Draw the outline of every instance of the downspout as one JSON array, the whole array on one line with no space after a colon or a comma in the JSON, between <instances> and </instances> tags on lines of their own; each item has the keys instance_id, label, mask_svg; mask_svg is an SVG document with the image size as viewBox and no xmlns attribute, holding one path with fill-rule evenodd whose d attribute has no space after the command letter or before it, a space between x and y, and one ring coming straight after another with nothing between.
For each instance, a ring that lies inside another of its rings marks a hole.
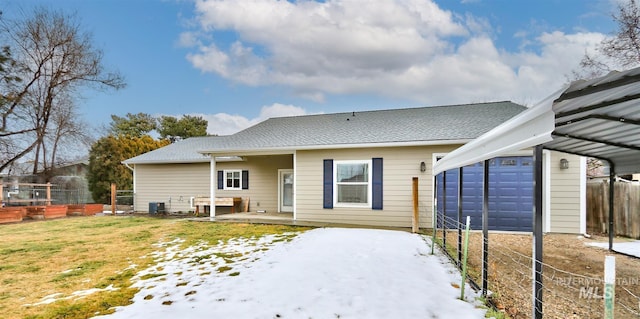
<instances>
[{"instance_id":1,"label":"downspout","mask_svg":"<svg viewBox=\"0 0 640 319\"><path fill-rule=\"evenodd\" d=\"M579 200L580 202L580 230L585 238L591 238L591 235L587 234L586 201L587 175L587 164L586 157L581 156L579 162L580 160L580 186L579 184L580 190L579 192L580 196Z\"/></svg>"},{"instance_id":2,"label":"downspout","mask_svg":"<svg viewBox=\"0 0 640 319\"><path fill-rule=\"evenodd\" d=\"M136 192L136 173L135 169L125 162L122 162L125 166L126 167L132 171L133 177L133 210L134 212L137 211L136 208L137 205L136 204L135 196Z\"/></svg>"}]
</instances>

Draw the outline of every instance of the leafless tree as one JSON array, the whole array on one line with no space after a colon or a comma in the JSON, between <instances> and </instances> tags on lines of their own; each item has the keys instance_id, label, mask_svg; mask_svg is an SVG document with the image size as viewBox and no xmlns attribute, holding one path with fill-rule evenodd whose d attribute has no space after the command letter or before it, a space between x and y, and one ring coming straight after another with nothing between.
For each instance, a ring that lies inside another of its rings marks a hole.
<instances>
[{"instance_id":1,"label":"leafless tree","mask_svg":"<svg viewBox=\"0 0 640 319\"><path fill-rule=\"evenodd\" d=\"M615 34L606 38L600 43L596 49L597 54L585 54L580 64L581 70L578 74L583 78L593 78L604 74L616 68L628 69L640 65L640 9L637 4L636 0L628 0L627 2L618 2L617 11L611 16L617 25L617 30Z\"/></svg>"},{"instance_id":2,"label":"leafless tree","mask_svg":"<svg viewBox=\"0 0 640 319\"><path fill-rule=\"evenodd\" d=\"M52 114L50 126L47 132L45 140L41 147L41 163L42 167L41 174L47 180L54 176L55 172L55 168L68 163L77 158L79 149L84 153L85 148L87 153L94 139L85 128L88 127L81 118L77 112L77 108L70 98L67 103L62 100L56 113Z\"/></svg>"},{"instance_id":3,"label":"leafless tree","mask_svg":"<svg viewBox=\"0 0 640 319\"><path fill-rule=\"evenodd\" d=\"M73 98L78 96L81 88L89 87L98 88L124 88L124 81L119 74L105 71L102 65L102 52L92 45L90 34L82 31L76 17L42 7L36 9L22 20L16 21L0 20L0 30L4 36L3 40L10 48L15 64L7 73L21 80L7 83L0 83L0 91L2 98L0 105L0 146L6 151L0 159L0 171L28 154L33 154L34 172L38 171L40 163L44 163L45 168L50 164L54 164L58 151L57 144L63 137L79 132L72 123L78 119L72 111ZM47 164L47 148L52 148L49 164ZM65 121L61 119L66 116Z\"/></svg>"},{"instance_id":4,"label":"leafless tree","mask_svg":"<svg viewBox=\"0 0 640 319\"><path fill-rule=\"evenodd\" d=\"M603 175L603 171L602 170L604 166L603 162L595 158L588 157L587 160L587 177L598 177Z\"/></svg>"}]
</instances>

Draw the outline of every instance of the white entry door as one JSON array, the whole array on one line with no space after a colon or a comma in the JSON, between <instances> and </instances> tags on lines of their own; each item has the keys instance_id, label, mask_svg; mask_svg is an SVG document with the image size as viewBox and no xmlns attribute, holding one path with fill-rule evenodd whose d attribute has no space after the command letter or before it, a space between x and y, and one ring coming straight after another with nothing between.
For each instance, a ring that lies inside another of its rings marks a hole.
<instances>
[{"instance_id":1,"label":"white entry door","mask_svg":"<svg viewBox=\"0 0 640 319\"><path fill-rule=\"evenodd\" d=\"M293 199L294 181L294 177L293 170L287 169L280 169L279 171L279 212L293 212Z\"/></svg>"}]
</instances>

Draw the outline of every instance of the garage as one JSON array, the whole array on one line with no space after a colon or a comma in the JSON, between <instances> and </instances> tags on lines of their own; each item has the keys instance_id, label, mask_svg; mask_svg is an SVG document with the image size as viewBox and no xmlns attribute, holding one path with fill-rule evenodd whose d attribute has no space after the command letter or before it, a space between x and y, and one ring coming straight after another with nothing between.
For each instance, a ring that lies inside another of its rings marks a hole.
<instances>
[{"instance_id":1,"label":"garage","mask_svg":"<svg viewBox=\"0 0 640 319\"><path fill-rule=\"evenodd\" d=\"M533 162L531 156L509 156L496 158L489 160L489 214L488 225L490 230L513 231L532 232L533 186ZM463 168L463 219L470 215L472 229L482 229L483 167L482 163L477 163ZM446 171L447 197L446 216L453 219L457 219L458 211L458 169ZM441 172L437 177L438 212L443 213L443 191L442 187L444 176Z\"/></svg>"}]
</instances>

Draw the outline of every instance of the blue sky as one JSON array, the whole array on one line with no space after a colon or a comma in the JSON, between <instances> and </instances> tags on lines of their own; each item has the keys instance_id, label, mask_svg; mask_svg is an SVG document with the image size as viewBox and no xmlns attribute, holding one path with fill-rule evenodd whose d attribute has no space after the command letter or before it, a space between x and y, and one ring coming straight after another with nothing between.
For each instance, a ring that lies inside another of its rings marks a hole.
<instances>
[{"instance_id":1,"label":"blue sky","mask_svg":"<svg viewBox=\"0 0 640 319\"><path fill-rule=\"evenodd\" d=\"M272 116L278 116L509 100L530 105L559 89L585 52L591 52L601 39L616 29L610 17L616 5L612 0L548 0L528 1L490 0L436 1L423 0L333 1L220 0L216 1L196 0L36 0L14 1L0 0L4 18L12 18L18 12L39 5L76 13L84 29L92 33L95 45L103 50L105 67L124 74L128 87L118 91L88 91L79 104L86 121L96 126L110 122L110 115L143 112L155 115L201 115L209 120L209 134L230 134Z\"/></svg>"}]
</instances>

